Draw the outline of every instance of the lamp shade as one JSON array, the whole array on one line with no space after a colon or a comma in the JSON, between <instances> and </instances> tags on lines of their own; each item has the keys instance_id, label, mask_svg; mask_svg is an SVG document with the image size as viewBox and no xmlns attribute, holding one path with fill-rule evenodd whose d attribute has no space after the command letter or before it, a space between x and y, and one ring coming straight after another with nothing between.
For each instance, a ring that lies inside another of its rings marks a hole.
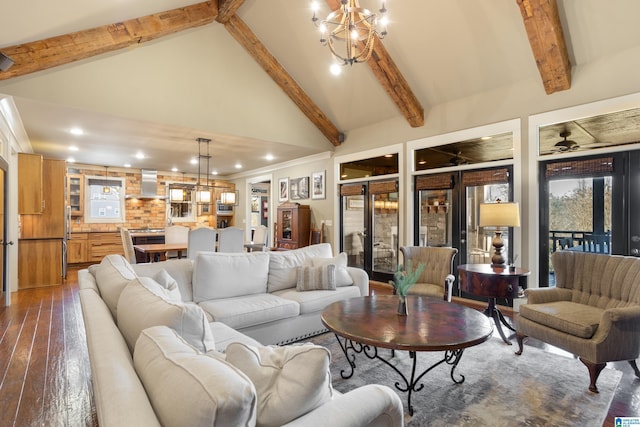
<instances>
[{"instance_id":1,"label":"lamp shade","mask_svg":"<svg viewBox=\"0 0 640 427\"><path fill-rule=\"evenodd\" d=\"M211 203L211 191L209 190L198 189L196 192L196 202L206 204Z\"/></svg>"},{"instance_id":2,"label":"lamp shade","mask_svg":"<svg viewBox=\"0 0 640 427\"><path fill-rule=\"evenodd\" d=\"M514 227L519 227L520 225L519 204L515 202L505 203L498 202L496 203L481 203L479 211L479 226Z\"/></svg>"},{"instance_id":3,"label":"lamp shade","mask_svg":"<svg viewBox=\"0 0 640 427\"><path fill-rule=\"evenodd\" d=\"M221 203L224 204L235 204L236 202L236 193L234 192L225 192L221 193Z\"/></svg>"},{"instance_id":4,"label":"lamp shade","mask_svg":"<svg viewBox=\"0 0 640 427\"><path fill-rule=\"evenodd\" d=\"M178 201L180 202L184 200L184 190L180 188L173 188L171 189L170 190L170 200L173 201Z\"/></svg>"}]
</instances>

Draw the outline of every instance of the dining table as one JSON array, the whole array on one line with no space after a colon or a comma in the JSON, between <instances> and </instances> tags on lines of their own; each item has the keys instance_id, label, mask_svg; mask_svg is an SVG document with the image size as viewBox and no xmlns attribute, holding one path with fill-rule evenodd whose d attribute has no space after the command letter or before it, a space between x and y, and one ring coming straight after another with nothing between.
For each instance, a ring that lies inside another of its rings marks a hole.
<instances>
[{"instance_id":1,"label":"dining table","mask_svg":"<svg viewBox=\"0 0 640 427\"><path fill-rule=\"evenodd\" d=\"M146 255L147 262L154 262L156 259L156 254L158 260L162 260L166 259L166 252L171 251L176 251L178 258L182 258L182 253L187 250L187 242L182 243L164 243L144 244L134 245L135 252L136 251Z\"/></svg>"}]
</instances>

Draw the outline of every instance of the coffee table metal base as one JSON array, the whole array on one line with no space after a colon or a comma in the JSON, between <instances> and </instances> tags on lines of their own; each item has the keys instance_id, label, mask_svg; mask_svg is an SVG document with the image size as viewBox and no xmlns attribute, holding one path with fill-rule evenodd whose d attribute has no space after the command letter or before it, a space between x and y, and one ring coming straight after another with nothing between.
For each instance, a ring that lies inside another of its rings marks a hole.
<instances>
[{"instance_id":1,"label":"coffee table metal base","mask_svg":"<svg viewBox=\"0 0 640 427\"><path fill-rule=\"evenodd\" d=\"M371 359L375 359L379 360L391 368L399 375L402 380L395 383L395 386L399 391L408 393L407 402L409 413L412 416L414 412L411 402L412 392L418 392L424 388L424 384L420 383L423 376L441 364L445 363L451 366L450 376L453 382L457 384L463 383L465 379L463 375L454 373L465 349L451 350L446 350L442 359L429 367L416 376L416 372L417 356L415 351L409 351L409 355L412 360L410 379L399 369L388 360L379 355L377 347L364 344L344 338L342 340L338 334L334 334L349 364L349 370L341 369L341 378L348 379L352 377L355 371L356 366L355 362L356 354L362 354ZM391 350L391 357L394 357L394 350Z\"/></svg>"}]
</instances>

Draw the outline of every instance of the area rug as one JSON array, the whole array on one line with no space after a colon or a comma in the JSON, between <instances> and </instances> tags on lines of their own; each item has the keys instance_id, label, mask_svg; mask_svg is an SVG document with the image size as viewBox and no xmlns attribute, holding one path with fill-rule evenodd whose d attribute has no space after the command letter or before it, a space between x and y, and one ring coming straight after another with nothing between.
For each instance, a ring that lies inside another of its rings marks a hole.
<instances>
[{"instance_id":1,"label":"area rug","mask_svg":"<svg viewBox=\"0 0 640 427\"><path fill-rule=\"evenodd\" d=\"M619 371L607 368L602 371L598 381L599 395L588 391L588 370L579 360L543 351L526 345L522 357L514 354L516 345L509 346L494 336L486 342L465 350L455 372L464 376L466 381L457 385L450 378L450 367L444 363L423 376L424 389L412 394L413 416L408 415L407 394L396 390L393 384L400 379L398 374L379 360L371 360L361 354L356 355L356 367L354 375L349 379L343 379L339 373L348 367L345 356L332 333L326 333L309 340L330 349L332 356L331 369L334 388L343 393L363 385L374 383L388 385L397 392L403 403L405 411L405 425L410 426L572 426L601 426L606 416L616 388L622 375ZM421 372L442 358L443 352L419 352L417 372ZM408 352L396 352L395 357L389 360L409 376L411 363ZM382 349L381 354L385 356L391 351Z\"/></svg>"}]
</instances>

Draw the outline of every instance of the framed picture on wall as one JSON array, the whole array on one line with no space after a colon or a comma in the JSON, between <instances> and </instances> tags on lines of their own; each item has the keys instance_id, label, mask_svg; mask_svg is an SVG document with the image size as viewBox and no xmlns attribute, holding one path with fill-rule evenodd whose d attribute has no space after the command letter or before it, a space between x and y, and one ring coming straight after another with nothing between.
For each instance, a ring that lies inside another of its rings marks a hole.
<instances>
[{"instance_id":1,"label":"framed picture on wall","mask_svg":"<svg viewBox=\"0 0 640 427\"><path fill-rule=\"evenodd\" d=\"M288 200L289 194L289 179L287 178L280 178L278 182L279 184L279 202L285 202Z\"/></svg>"},{"instance_id":2,"label":"framed picture on wall","mask_svg":"<svg viewBox=\"0 0 640 427\"><path fill-rule=\"evenodd\" d=\"M326 199L325 188L325 170L320 172L312 172L312 192L311 199Z\"/></svg>"},{"instance_id":3,"label":"framed picture on wall","mask_svg":"<svg viewBox=\"0 0 640 427\"><path fill-rule=\"evenodd\" d=\"M289 184L290 200L296 200L305 199L309 198L309 176L298 178L290 179Z\"/></svg>"}]
</instances>

